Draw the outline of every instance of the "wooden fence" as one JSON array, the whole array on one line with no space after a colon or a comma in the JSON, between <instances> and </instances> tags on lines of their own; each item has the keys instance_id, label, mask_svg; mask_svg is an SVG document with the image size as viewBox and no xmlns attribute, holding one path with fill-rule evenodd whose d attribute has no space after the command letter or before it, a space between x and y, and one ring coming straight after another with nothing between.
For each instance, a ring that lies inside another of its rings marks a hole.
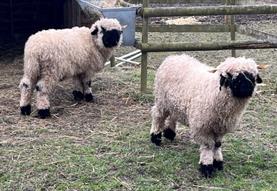
<instances>
[{"instance_id":1,"label":"wooden fence","mask_svg":"<svg viewBox=\"0 0 277 191\"><path fill-rule=\"evenodd\" d=\"M174 4L182 2L187 3L214 3L212 4L217 3L222 3L222 0L151 0L151 3L169 4ZM139 4L143 2L143 0L125 0L128 2L134 4Z\"/></svg>"},{"instance_id":2,"label":"wooden fence","mask_svg":"<svg viewBox=\"0 0 277 191\"><path fill-rule=\"evenodd\" d=\"M139 13L143 18L141 27L138 28L142 31L142 41L136 45L142 51L141 62L141 92L146 92L147 88L147 66L148 52L184 51L194 51L221 50L232 49L232 56L235 56L235 49L254 49L273 48L277 48L277 36L272 35L244 27L235 25L234 20L234 15L264 14L277 14L277 5L235 5L235 0L225 0L226 5L214 6L181 7L169 7L149 8L149 0L143 0L142 8ZM148 42L148 32L230 32L231 41L224 42L202 43L152 43ZM225 25L195 25L173 26L149 26L149 17L160 17L183 16L206 16L208 15L228 15L224 17L226 21ZM235 35L236 32L242 33L256 38L258 40L252 41L235 41ZM158 2L164 2L169 0L161 0ZM200 1L209 1L207 0L197 0ZM158 0L152 0L156 2ZM174 0L170 0L172 1L177 2Z\"/></svg>"}]
</instances>

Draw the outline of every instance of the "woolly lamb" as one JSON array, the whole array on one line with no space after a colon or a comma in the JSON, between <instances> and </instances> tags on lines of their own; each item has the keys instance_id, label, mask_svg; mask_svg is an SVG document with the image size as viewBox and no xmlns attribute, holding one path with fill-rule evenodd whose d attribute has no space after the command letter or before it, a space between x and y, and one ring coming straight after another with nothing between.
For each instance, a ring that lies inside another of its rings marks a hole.
<instances>
[{"instance_id":1,"label":"woolly lamb","mask_svg":"<svg viewBox=\"0 0 277 191\"><path fill-rule=\"evenodd\" d=\"M236 58L228 58L222 63L212 72L210 67L185 54L177 56L170 56L164 60L157 72L155 82L155 104L152 109L152 116L151 141L160 146L162 133L166 139L173 140L175 137L176 122L180 122L190 127L192 136L196 143L200 144L200 171L206 177L210 177L216 169L223 170L223 157L221 149L221 142L224 135L232 131L238 124L245 108L250 98L255 91L255 84L263 82L259 76L257 66L254 60L242 57Z\"/></svg>"},{"instance_id":2,"label":"woolly lamb","mask_svg":"<svg viewBox=\"0 0 277 191\"><path fill-rule=\"evenodd\" d=\"M111 56L114 49L120 46L122 39L122 30L123 28L116 19L110 19L102 18L92 25L90 29L86 27L75 27L71 29L53 30L55 29L45 30L37 33L31 36L25 44L24 57L24 75L19 86L21 92L20 107L22 115L30 115L31 111L31 96L35 87L37 91L37 101L38 115L41 119L50 116L50 111L49 94L53 89L54 85L59 81L72 77L75 85L75 89L73 92L74 99L78 101L84 99L87 101L94 101L91 88L91 77L97 72L104 68L104 64Z\"/></svg>"}]
</instances>

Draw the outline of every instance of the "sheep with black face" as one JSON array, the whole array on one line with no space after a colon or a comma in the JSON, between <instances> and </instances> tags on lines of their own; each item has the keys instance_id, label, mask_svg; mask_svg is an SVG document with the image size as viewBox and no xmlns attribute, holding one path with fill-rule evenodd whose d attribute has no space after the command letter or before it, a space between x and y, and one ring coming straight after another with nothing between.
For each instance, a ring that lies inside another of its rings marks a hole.
<instances>
[{"instance_id":1,"label":"sheep with black face","mask_svg":"<svg viewBox=\"0 0 277 191\"><path fill-rule=\"evenodd\" d=\"M83 27L75 27L71 29L53 30L55 29L45 30L37 33L29 37L29 38L25 45L24 56L24 75L19 85L21 93L20 106L21 114L26 115L30 115L31 111L31 97L34 89L37 89L37 101L38 115L41 119L50 116L50 112L49 93L51 93L56 83L67 78L73 78L75 86L73 93L74 99L78 101L84 99L87 101L94 101L94 97L91 88L91 78L95 73L100 71L104 68L104 64L111 56L115 48L120 46L122 39L122 32L123 28L116 19L110 19L102 18L93 24L91 28Z\"/></svg>"},{"instance_id":2,"label":"sheep with black face","mask_svg":"<svg viewBox=\"0 0 277 191\"><path fill-rule=\"evenodd\" d=\"M221 149L222 138L227 133L232 132L234 128L238 125L242 115L251 97L255 93L256 83L261 83L262 81L258 73L257 65L254 60L242 57L236 58L228 58L215 69L213 69L208 66L189 56L184 54L179 56L170 56L164 60L157 72L155 80L155 88L154 92L155 98L155 104L152 109L152 127L150 132L151 136L151 141L157 145L161 144L162 135L168 139L173 140L176 135L175 131L177 122L180 122L190 127L192 137L200 146L200 161L199 161L201 173L206 177L210 177L216 169L223 170L223 157Z\"/></svg>"}]
</instances>

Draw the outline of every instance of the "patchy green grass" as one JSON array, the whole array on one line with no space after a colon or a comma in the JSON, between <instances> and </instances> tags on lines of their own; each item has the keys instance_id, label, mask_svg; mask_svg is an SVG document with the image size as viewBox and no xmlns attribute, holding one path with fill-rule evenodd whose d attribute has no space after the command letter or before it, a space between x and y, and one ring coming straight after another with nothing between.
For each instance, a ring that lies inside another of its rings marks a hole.
<instances>
[{"instance_id":1,"label":"patchy green grass","mask_svg":"<svg viewBox=\"0 0 277 191\"><path fill-rule=\"evenodd\" d=\"M42 142L32 142L24 146L26 148L21 151L20 147L6 146L5 151L0 153L8 159L1 162L6 164L1 169L1 190L66 190L70 189L83 190L175 190L198 189L219 188L223 190L274 190L277 185L276 179L277 175L276 167L277 161L276 153L266 150L262 147L254 149L243 140L233 137L228 139L225 152L225 167L224 172L220 172L212 179L205 179L199 176L197 169L198 154L196 145L178 139L172 143L167 142L163 147L159 148L150 144L148 140L148 131L149 123L145 123L143 127L133 126L134 127L121 126L119 130L120 134L116 134L116 128L111 140L100 133L87 140L89 144L81 145L75 143L70 139L56 139L46 140Z\"/></svg>"},{"instance_id":2,"label":"patchy green grass","mask_svg":"<svg viewBox=\"0 0 277 191\"><path fill-rule=\"evenodd\" d=\"M240 127L232 134L227 135L224 140L223 147L225 166L224 171L218 173L211 179L206 179L200 176L198 170L198 163L199 157L198 146L189 139L189 128L181 126L177 129L177 137L173 142L163 141L162 147L156 147L150 143L149 134L151 123L150 110L154 100L152 90L156 68L168 53L150 54L149 75L148 79L149 93L143 94L139 93L140 68L119 68L107 69L96 77L92 84L97 98L97 104L85 103L75 103L70 93L72 89L71 82L60 83L51 97L52 115L50 119L42 120L35 118L35 104L33 104L33 112L31 116L23 117L19 115L18 106L19 93L17 88L18 82L22 75L22 57L18 57L11 61L1 63L0 91L0 190L7 191L22 190L26 191L39 190L135 190L229 190L277 190L277 96L277 68L275 55L276 49L272 50L238 51L238 54L254 58L263 64L271 64L271 68L260 73L266 85L258 87L259 92L251 101L245 113ZM215 66L226 57L230 55L230 51L191 52L187 53ZM191 38L190 34L181 38ZM204 38L206 33L200 37Z\"/></svg>"},{"instance_id":3,"label":"patchy green grass","mask_svg":"<svg viewBox=\"0 0 277 191\"><path fill-rule=\"evenodd\" d=\"M127 92L127 93L133 100L142 104L145 103L153 103L154 101L154 97L152 91L152 89L154 81L155 75L155 71L149 69L148 71L147 82L147 86L150 87L147 91L147 92L142 94L135 89L132 91ZM126 79L124 80L130 80L135 84L139 84L141 79L140 76L140 70L135 70L133 73L131 79L128 75L122 77Z\"/></svg>"},{"instance_id":4,"label":"patchy green grass","mask_svg":"<svg viewBox=\"0 0 277 191\"><path fill-rule=\"evenodd\" d=\"M259 104L260 100L256 98L251 103L244 119L244 128L240 129L236 134L228 135L225 140L224 146L225 168L223 172L218 172L213 179L206 179L200 176L198 170L198 147L189 140L189 130L184 127L179 128L177 138L174 142L164 141L162 147L156 147L149 142L149 132L151 121L149 113L150 105L153 101L153 96L141 95L132 85L137 84L139 80L139 70L123 72L118 69L107 70L101 77L103 81L107 80L105 76L113 75L113 82L109 86L121 85L120 95L113 94L115 99L130 100L116 113L107 110L116 106L118 100L103 106L101 102L99 106L91 106L84 104L76 107L77 116L80 108L99 107L102 113L96 124L89 124L93 121L86 122L88 115L78 116L82 122L78 123L76 118L67 116L66 112L57 119L38 120L32 117L24 117L16 118L21 125L12 125L2 122L5 126L2 132L7 139L2 139L0 147L1 160L0 177L0 190L112 190L241 190L274 190L277 186L277 166L276 143L276 119L272 119L272 124L268 123L272 112L268 105ZM105 92L99 96L111 93L109 89L95 82L95 86ZM154 72L150 71L150 84L153 84ZM250 112L257 109L261 110L258 116ZM269 126L258 129L257 124L257 123ZM71 120L77 123L65 123L64 120ZM127 84L132 88L125 90ZM267 145L273 145L271 150ZM253 132L250 128L257 128Z\"/></svg>"}]
</instances>

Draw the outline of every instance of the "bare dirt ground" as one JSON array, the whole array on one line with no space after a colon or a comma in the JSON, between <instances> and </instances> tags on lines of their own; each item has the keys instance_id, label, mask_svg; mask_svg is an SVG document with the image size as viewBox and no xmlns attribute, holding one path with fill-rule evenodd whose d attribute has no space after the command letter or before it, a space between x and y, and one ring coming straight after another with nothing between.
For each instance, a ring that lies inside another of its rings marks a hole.
<instances>
[{"instance_id":1,"label":"bare dirt ground","mask_svg":"<svg viewBox=\"0 0 277 191\"><path fill-rule=\"evenodd\" d=\"M239 56L252 57L259 63L272 65L269 69L260 72L265 85L258 87L258 92L252 100L244 115L241 127L233 134L227 136L224 142L225 164L225 170L210 180L203 179L197 171L198 153L197 146L189 141L189 129L181 126L178 130L177 138L173 143L165 142L160 149L152 145L149 140L149 132L151 123L150 110L154 98L151 94L141 95L139 89L140 69L136 67L108 68L96 76L93 82L93 87L98 103L74 102L71 94L72 88L70 79L59 84L51 95L51 107L52 117L44 120L36 118L35 99L32 103L33 112L30 116L24 117L19 115L19 96L18 83L23 74L23 67L22 54L18 50L6 51L0 55L0 182L0 190L216 190L276 190L277 174L277 81L276 48L268 50L246 50L237 52ZM150 33L150 41L186 41L190 42L228 40L230 37L228 33L221 34L163 33ZM230 55L230 51L211 51L209 52L186 52L204 62L214 66L218 64ZM156 53L149 56L149 88L151 93L155 71L163 59L168 55L173 53ZM277 35L276 22L270 21L250 22L247 24L257 29ZM116 55L121 55L131 50L131 48L121 48ZM248 39L249 37L238 35L237 39Z\"/></svg>"}]
</instances>

